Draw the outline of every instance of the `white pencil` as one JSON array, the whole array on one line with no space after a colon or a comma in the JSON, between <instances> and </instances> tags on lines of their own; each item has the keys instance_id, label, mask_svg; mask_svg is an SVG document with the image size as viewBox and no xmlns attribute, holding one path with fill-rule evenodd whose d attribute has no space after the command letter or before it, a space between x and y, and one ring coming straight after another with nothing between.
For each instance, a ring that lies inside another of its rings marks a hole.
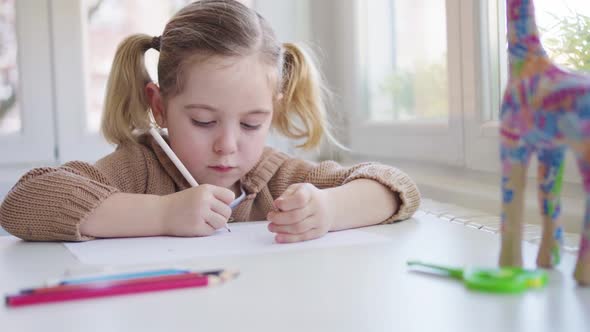
<instances>
[{"instance_id":1,"label":"white pencil","mask_svg":"<svg viewBox=\"0 0 590 332\"><path fill-rule=\"evenodd\" d=\"M149 130L150 133L154 138L170 159L179 170L184 177L189 183L193 187L199 186L197 182L178 158L166 142L159 133L156 128L152 125ZM228 232L232 232L226 222L225 227Z\"/></svg>"}]
</instances>

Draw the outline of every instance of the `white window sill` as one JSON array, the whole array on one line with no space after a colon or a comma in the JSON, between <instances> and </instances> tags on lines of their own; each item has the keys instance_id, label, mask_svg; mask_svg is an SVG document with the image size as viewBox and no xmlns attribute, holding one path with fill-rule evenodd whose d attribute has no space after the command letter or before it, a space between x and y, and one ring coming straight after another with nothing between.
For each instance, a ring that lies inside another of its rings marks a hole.
<instances>
[{"instance_id":1,"label":"white window sill","mask_svg":"<svg viewBox=\"0 0 590 332\"><path fill-rule=\"evenodd\" d=\"M417 184L425 201L421 208L422 212L436 214L445 219L485 230L496 232L499 226L501 208L500 175L492 173L476 171L460 167L456 167L411 161L377 159L377 161L396 167L408 174ZM577 241L582 226L585 200L582 185L578 183L564 182L561 196L562 206L560 219L568 236L566 247L577 247ZM529 178L526 191L524 217L525 227L525 239L538 242L541 230L541 220L539 206L537 199L537 187L535 178ZM359 158L343 163L350 164L368 160Z\"/></svg>"}]
</instances>

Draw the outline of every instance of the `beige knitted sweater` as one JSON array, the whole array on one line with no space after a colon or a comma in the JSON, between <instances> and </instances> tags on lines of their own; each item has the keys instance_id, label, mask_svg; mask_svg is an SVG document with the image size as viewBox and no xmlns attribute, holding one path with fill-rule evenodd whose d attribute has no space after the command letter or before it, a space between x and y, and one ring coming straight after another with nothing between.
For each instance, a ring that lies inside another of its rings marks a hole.
<instances>
[{"instance_id":1,"label":"beige knitted sweater","mask_svg":"<svg viewBox=\"0 0 590 332\"><path fill-rule=\"evenodd\" d=\"M69 162L59 167L36 168L23 175L7 195L0 208L0 224L6 231L25 240L44 241L81 241L93 239L80 233L79 224L109 196L119 192L143 194L168 195L191 187L156 142L150 136L141 136L138 144L125 144L93 165L78 161ZM393 167L372 163L364 163L349 167L343 167L332 161L327 161L316 164L294 158L267 147L257 165L240 180L247 196L233 211L231 220L238 221L265 220L268 211L272 210L272 202L290 185L296 183L310 183L319 188L335 187L360 178L376 180L399 195L401 206L385 223L402 220L411 217L420 204L420 194L414 182L404 173Z\"/></svg>"}]
</instances>

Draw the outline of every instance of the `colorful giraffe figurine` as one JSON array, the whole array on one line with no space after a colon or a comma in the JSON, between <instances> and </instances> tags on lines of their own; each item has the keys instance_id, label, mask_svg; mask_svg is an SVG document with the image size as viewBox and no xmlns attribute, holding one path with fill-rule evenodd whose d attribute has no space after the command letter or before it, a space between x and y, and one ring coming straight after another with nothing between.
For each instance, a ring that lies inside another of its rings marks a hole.
<instances>
[{"instance_id":1,"label":"colorful giraffe figurine","mask_svg":"<svg viewBox=\"0 0 590 332\"><path fill-rule=\"evenodd\" d=\"M509 52L509 79L502 102L500 118L502 177L502 235L500 259L500 266L522 266L521 240L524 190L526 177L526 170L532 154L536 153L538 160L538 194L543 222L543 235L536 261L539 267L552 267L559 263L564 231L558 219L560 211L560 194L564 165L564 154L567 147L571 148L575 154L585 189L585 214L578 258L574 275L580 285L590 285L590 76L565 70L551 62L541 44L535 20L533 0L506 0Z\"/></svg>"}]
</instances>

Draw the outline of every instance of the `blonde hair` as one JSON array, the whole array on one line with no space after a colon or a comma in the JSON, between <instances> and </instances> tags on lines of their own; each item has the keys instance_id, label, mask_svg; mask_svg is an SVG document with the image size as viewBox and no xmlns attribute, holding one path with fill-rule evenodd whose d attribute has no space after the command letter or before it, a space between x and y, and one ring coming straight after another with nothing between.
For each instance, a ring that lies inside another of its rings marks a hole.
<instances>
[{"instance_id":1,"label":"blonde hair","mask_svg":"<svg viewBox=\"0 0 590 332\"><path fill-rule=\"evenodd\" d=\"M256 12L237 1L229 0L201 0L190 4L179 11L167 24L161 37L152 37L142 34L133 35L125 39L118 47L108 81L101 130L108 142L122 144L136 141L135 130L146 130L149 125L149 102L145 93L145 86L152 81L145 67L144 58L145 52L151 48L160 51L158 66L159 87L165 101L183 91L185 67L198 59L216 56L244 56L258 53L263 62L276 70L269 75L276 81L276 86L272 126L282 134L290 138L306 140L299 147L310 149L319 146L324 135L335 142L328 128L325 101L325 83L309 53L294 44L280 44L268 22Z\"/></svg>"}]
</instances>

